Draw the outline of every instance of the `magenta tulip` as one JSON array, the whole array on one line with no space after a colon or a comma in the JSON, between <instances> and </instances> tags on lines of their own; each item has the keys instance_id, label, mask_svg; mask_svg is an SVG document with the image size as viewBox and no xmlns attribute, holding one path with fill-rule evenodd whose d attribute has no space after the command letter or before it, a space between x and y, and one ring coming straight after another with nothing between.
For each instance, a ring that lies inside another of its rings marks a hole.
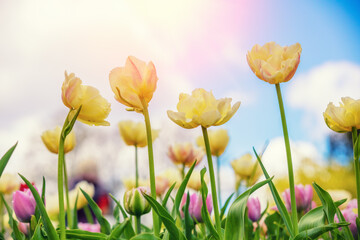
<instances>
[{"instance_id":1,"label":"magenta tulip","mask_svg":"<svg viewBox=\"0 0 360 240\"><path fill-rule=\"evenodd\" d=\"M31 219L31 216L34 215L36 206L36 202L30 190L31 189L26 189L23 191L15 191L13 194L13 206L16 216L20 222L29 223Z\"/></svg>"},{"instance_id":2,"label":"magenta tulip","mask_svg":"<svg viewBox=\"0 0 360 240\"><path fill-rule=\"evenodd\" d=\"M86 223L79 222L78 225L79 229L90 232L100 232L100 225L98 223L94 224Z\"/></svg>"},{"instance_id":3,"label":"magenta tulip","mask_svg":"<svg viewBox=\"0 0 360 240\"><path fill-rule=\"evenodd\" d=\"M260 219L261 215L261 209L260 202L258 198L249 198L247 204L248 211L248 215L251 221L256 222Z\"/></svg>"},{"instance_id":4,"label":"magenta tulip","mask_svg":"<svg viewBox=\"0 0 360 240\"><path fill-rule=\"evenodd\" d=\"M188 208L191 217L195 219L199 222L203 222L201 214L201 209L203 204L201 195L196 193L193 193L190 197L189 210ZM183 218L184 216L184 214L183 209L186 203L187 199L187 195L186 192L183 196L180 206L180 213ZM206 203L208 211L211 214L213 206L212 201L211 195L208 195L206 199Z\"/></svg>"},{"instance_id":5,"label":"magenta tulip","mask_svg":"<svg viewBox=\"0 0 360 240\"><path fill-rule=\"evenodd\" d=\"M298 212L303 212L301 211L308 212L311 208L312 206L313 190L311 185L306 185L304 186L301 184L295 186L295 193L297 209ZM287 189L283 192L283 196L285 203L286 207L290 212L291 210L291 206L290 191L291 190Z\"/></svg>"}]
</instances>

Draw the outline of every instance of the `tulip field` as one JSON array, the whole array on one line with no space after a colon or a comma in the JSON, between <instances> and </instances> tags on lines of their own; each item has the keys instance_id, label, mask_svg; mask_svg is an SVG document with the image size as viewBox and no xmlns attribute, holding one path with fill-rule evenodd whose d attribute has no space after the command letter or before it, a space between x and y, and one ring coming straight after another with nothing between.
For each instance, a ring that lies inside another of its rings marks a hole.
<instances>
[{"instance_id":1,"label":"tulip field","mask_svg":"<svg viewBox=\"0 0 360 240\"><path fill-rule=\"evenodd\" d=\"M167 147L167 156L174 166L174 171L167 174L157 174L157 160L154 153L153 143L159 135L159 130L151 127L151 100L157 92L158 77L157 68L152 61L146 62L133 56L128 57L123 65L110 70L108 84L117 102L131 114L138 114L144 121L138 122L127 120L118 122L119 134L127 146L133 150L134 177L123 182L127 191L119 198L113 193L107 193L96 199L95 193L99 186L86 181L79 181L75 187L70 187L66 155L79 144L74 134L74 125L84 124L90 127L109 126L108 116L111 110L110 102L102 96L97 88L88 85L73 73L65 72L65 78L61 88L61 100L68 112L63 118L63 125L43 132L41 138L47 150L57 155L57 196L46 196L47 181L44 177L42 184L32 182L20 173L22 184L16 183L16 177L6 172L8 162L17 161L12 156L17 147L17 143L4 153L0 161L0 229L0 239L33 240L63 240L67 239L102 240L120 240L124 239L139 240L188 240L203 239L222 240L257 239L285 240L318 239L359 239L360 170L359 162L360 152L360 100L349 96L343 96L339 105L330 102L323 113L324 124L334 132L352 134L353 158L354 171L339 176L345 176L355 183L354 196L339 199L326 187L326 183L316 178L299 183L294 180L304 172L294 170L288 124L285 111L287 105L282 96L281 84L291 81L301 63L302 46L298 43L284 47L274 42L269 42L261 46L256 44L245 55L250 71L269 88L273 88L278 104L280 118L285 146L287 176L283 180L287 183L285 188L269 174L262 160L265 149L255 149L231 162L235 177L235 187L232 194L223 199L221 183L225 179L220 177L220 160L229 142L228 130L214 127L228 124L241 106L240 102L233 102L231 96L215 97L213 92L198 87L191 92L180 93L177 105L167 111L168 119L184 131L196 128L201 129L202 135L190 142L176 143ZM147 148L148 173L149 181L140 178L138 153L139 148ZM273 199L265 204L253 193L266 188ZM340 168L326 170L326 174L340 172ZM200 161L206 161L206 167L199 167ZM316 175L325 175L318 167ZM151 216L149 221L143 221L146 215Z\"/></svg>"}]
</instances>

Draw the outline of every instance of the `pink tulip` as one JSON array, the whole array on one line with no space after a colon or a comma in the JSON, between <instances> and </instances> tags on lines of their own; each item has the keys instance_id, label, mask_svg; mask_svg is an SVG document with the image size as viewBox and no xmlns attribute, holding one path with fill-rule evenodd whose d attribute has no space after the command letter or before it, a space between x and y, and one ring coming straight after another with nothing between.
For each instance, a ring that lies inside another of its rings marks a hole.
<instances>
[{"instance_id":1,"label":"pink tulip","mask_svg":"<svg viewBox=\"0 0 360 240\"><path fill-rule=\"evenodd\" d=\"M79 229L90 232L100 232L100 224L96 223L96 224L85 223L79 222L78 225Z\"/></svg>"},{"instance_id":2,"label":"pink tulip","mask_svg":"<svg viewBox=\"0 0 360 240\"><path fill-rule=\"evenodd\" d=\"M19 222L19 223L18 227L21 232L26 235L30 234L29 233L29 229L30 227L29 223L27 223Z\"/></svg>"},{"instance_id":3,"label":"pink tulip","mask_svg":"<svg viewBox=\"0 0 360 240\"><path fill-rule=\"evenodd\" d=\"M350 223L349 227L354 237L354 239L357 239L357 233L356 220L357 214L353 211L357 209L349 208L347 208L341 211L346 221ZM338 218L335 214L335 222L339 222Z\"/></svg>"},{"instance_id":4,"label":"pink tulip","mask_svg":"<svg viewBox=\"0 0 360 240\"><path fill-rule=\"evenodd\" d=\"M295 194L297 209L297 211L301 212L302 211L307 212L311 209L312 203L313 194L313 190L311 185L306 185L304 186L301 184L295 186ZM286 189L283 193L283 197L285 201L286 208L290 211L291 211L291 206L290 189Z\"/></svg>"},{"instance_id":5,"label":"pink tulip","mask_svg":"<svg viewBox=\"0 0 360 240\"><path fill-rule=\"evenodd\" d=\"M13 206L16 216L20 222L28 223L31 219L31 216L34 215L36 206L36 202L30 190L31 189L24 189L24 191L17 191L13 193Z\"/></svg>"},{"instance_id":6,"label":"pink tulip","mask_svg":"<svg viewBox=\"0 0 360 240\"><path fill-rule=\"evenodd\" d=\"M251 221L256 222L260 219L261 215L261 209L260 202L258 198L249 198L247 204L248 211L248 215Z\"/></svg>"},{"instance_id":7,"label":"pink tulip","mask_svg":"<svg viewBox=\"0 0 360 240\"><path fill-rule=\"evenodd\" d=\"M191 216L199 222L203 222L201 214L201 209L203 204L201 194L193 193L190 197L189 209L188 209ZM187 199L187 195L186 192L183 196L180 206L180 213L183 218L184 216L184 214L183 209L186 203ZM208 211L211 214L213 206L212 203L211 195L208 195L206 199L206 203Z\"/></svg>"},{"instance_id":8,"label":"pink tulip","mask_svg":"<svg viewBox=\"0 0 360 240\"><path fill-rule=\"evenodd\" d=\"M346 209L353 209L356 208L354 209L358 208L357 199L353 199L351 200L350 200L346 207Z\"/></svg>"}]
</instances>

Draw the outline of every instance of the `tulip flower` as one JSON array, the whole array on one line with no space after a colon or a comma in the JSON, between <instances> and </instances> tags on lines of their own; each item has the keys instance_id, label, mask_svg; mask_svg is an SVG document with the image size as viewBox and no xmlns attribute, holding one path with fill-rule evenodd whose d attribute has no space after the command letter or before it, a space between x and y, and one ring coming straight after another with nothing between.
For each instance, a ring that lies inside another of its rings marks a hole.
<instances>
[{"instance_id":1,"label":"tulip flower","mask_svg":"<svg viewBox=\"0 0 360 240\"><path fill-rule=\"evenodd\" d=\"M148 104L152 98L153 94L156 89L156 85L158 80L155 67L152 62L146 63L132 56L129 56L126 61L125 66L123 67L114 68L110 73L109 77L111 88L115 95L115 99L121 103L129 107L128 111L129 110L133 110L138 112L142 112L145 106L147 108Z\"/></svg>"},{"instance_id":2,"label":"tulip flower","mask_svg":"<svg viewBox=\"0 0 360 240\"><path fill-rule=\"evenodd\" d=\"M190 216L198 222L200 223L204 221L203 220L201 214L201 209L203 204L201 194L195 193L193 193L190 197L189 207L188 209ZM187 199L187 194L185 193L180 204L180 213L183 218L184 216L184 207L186 203ZM206 204L208 212L211 214L213 206L212 203L211 195L208 195L206 199Z\"/></svg>"},{"instance_id":3,"label":"tulip flower","mask_svg":"<svg viewBox=\"0 0 360 240\"><path fill-rule=\"evenodd\" d=\"M358 234L356 223L356 219L358 215L357 214L357 209L355 208L347 208L341 211L341 212L346 221L350 223L349 227L351 232L352 232L354 239L359 239L357 238ZM339 222L337 215L335 215L335 222Z\"/></svg>"},{"instance_id":4,"label":"tulip flower","mask_svg":"<svg viewBox=\"0 0 360 240\"><path fill-rule=\"evenodd\" d=\"M201 161L204 156L204 154L203 150L194 148L194 146L190 143L178 143L169 147L168 151L168 155L171 160L176 164L180 164L189 167L196 161L197 161L196 165L197 164Z\"/></svg>"},{"instance_id":5,"label":"tulip flower","mask_svg":"<svg viewBox=\"0 0 360 240\"><path fill-rule=\"evenodd\" d=\"M111 109L110 103L100 95L98 90L95 88L90 86L82 85L82 82L79 77L78 79L73 72L69 75L65 71L65 80L62 86L62 98L64 105L68 107L71 110L77 110L82 106L81 110L78 116L78 120L86 124L91 125L102 125L106 126L110 125L109 122L105 121Z\"/></svg>"},{"instance_id":6,"label":"tulip flower","mask_svg":"<svg viewBox=\"0 0 360 240\"><path fill-rule=\"evenodd\" d=\"M92 232L100 232L100 224L96 223L96 224L85 223L79 222L78 224L78 228L85 231Z\"/></svg>"},{"instance_id":7,"label":"tulip flower","mask_svg":"<svg viewBox=\"0 0 360 240\"><path fill-rule=\"evenodd\" d=\"M304 186L301 184L295 186L295 191L297 211L306 213L307 212L311 209L312 203L313 193L313 189L311 185L306 185ZM285 205L289 212L290 211L291 211L290 189L286 189L283 193L283 197L285 201Z\"/></svg>"},{"instance_id":8,"label":"tulip flower","mask_svg":"<svg viewBox=\"0 0 360 240\"><path fill-rule=\"evenodd\" d=\"M336 132L351 132L353 128L360 129L360 99L355 100L349 97L343 97L339 107L335 106L332 102L329 103L324 113L323 112L324 119L326 123L329 128Z\"/></svg>"},{"instance_id":9,"label":"tulip flower","mask_svg":"<svg viewBox=\"0 0 360 240\"><path fill-rule=\"evenodd\" d=\"M240 181L244 180L247 182L247 186L251 186L252 185L257 181L261 174L261 170L259 165L257 161L251 154L247 153L240 157L240 158L236 159L231 162L231 165L235 173L238 177L239 182Z\"/></svg>"},{"instance_id":10,"label":"tulip flower","mask_svg":"<svg viewBox=\"0 0 360 240\"><path fill-rule=\"evenodd\" d=\"M41 134L41 138L44 144L49 151L53 153L58 154L59 148L60 135L62 130L58 125L54 130L50 130L44 131L42 135ZM65 140L64 147L64 152L67 153L71 151L75 146L76 142L75 138L75 134L71 131L67 136Z\"/></svg>"},{"instance_id":11,"label":"tulip flower","mask_svg":"<svg viewBox=\"0 0 360 240\"><path fill-rule=\"evenodd\" d=\"M126 121L120 121L118 125L120 133L123 139L126 144L132 146L143 147L147 146L147 142L146 129L145 124L140 122ZM153 141L157 138L159 134L159 130L156 130L152 129L152 139Z\"/></svg>"},{"instance_id":12,"label":"tulip flower","mask_svg":"<svg viewBox=\"0 0 360 240\"><path fill-rule=\"evenodd\" d=\"M260 202L258 198L249 198L247 204L248 212L248 216L252 222L258 222L256 221L260 220L261 214L261 209Z\"/></svg>"},{"instance_id":13,"label":"tulip flower","mask_svg":"<svg viewBox=\"0 0 360 240\"><path fill-rule=\"evenodd\" d=\"M252 71L255 73L258 78L271 84L276 84L289 81L295 73L300 62L300 56L302 49L299 43L289 46L282 47L274 42L270 42L261 47L257 44L253 47L251 51L248 51L247 57L247 61Z\"/></svg>"},{"instance_id":14,"label":"tulip flower","mask_svg":"<svg viewBox=\"0 0 360 240\"><path fill-rule=\"evenodd\" d=\"M158 196L162 196L166 191L169 187L170 186L169 184L169 180L165 177L158 175L160 176L156 176L156 182L155 180L156 184L156 193Z\"/></svg>"},{"instance_id":15,"label":"tulip flower","mask_svg":"<svg viewBox=\"0 0 360 240\"><path fill-rule=\"evenodd\" d=\"M14 174L7 173L3 173L0 178L0 193L3 194L10 194L19 189L19 182L16 175Z\"/></svg>"},{"instance_id":16,"label":"tulip flower","mask_svg":"<svg viewBox=\"0 0 360 240\"><path fill-rule=\"evenodd\" d=\"M177 104L177 108L178 112L176 112L169 110L167 112L169 118L174 122L180 126L189 129L194 128L200 125L205 128L212 126L216 126L221 125L227 122L235 113L240 106L240 102L236 102L232 107L231 104L232 98L223 98L218 100L213 96L212 92L208 92L203 89L195 89L191 95L183 93L179 95L179 103Z\"/></svg>"},{"instance_id":17,"label":"tulip flower","mask_svg":"<svg viewBox=\"0 0 360 240\"><path fill-rule=\"evenodd\" d=\"M211 153L213 156L217 156L217 157L223 154L227 146L229 141L229 137L228 133L226 129L220 129L216 130L209 130L208 132L210 145ZM203 138L203 136L199 136L196 141L197 145L205 149L205 144Z\"/></svg>"},{"instance_id":18,"label":"tulip flower","mask_svg":"<svg viewBox=\"0 0 360 240\"><path fill-rule=\"evenodd\" d=\"M201 175L200 171L194 170L191 175L187 185L187 187L192 189L196 191L199 191L201 187ZM204 176L204 180L206 184L207 183L209 182L209 179L206 173Z\"/></svg>"},{"instance_id":19,"label":"tulip flower","mask_svg":"<svg viewBox=\"0 0 360 240\"><path fill-rule=\"evenodd\" d=\"M136 188L135 178L125 178L123 179L122 180L123 184L126 190L126 191L133 190L131 189ZM145 187L149 186L148 181L143 179L139 179L138 184L141 187Z\"/></svg>"},{"instance_id":20,"label":"tulip flower","mask_svg":"<svg viewBox=\"0 0 360 240\"><path fill-rule=\"evenodd\" d=\"M169 183L169 186L171 186L175 183L176 183L175 188L176 188L180 187L182 180L182 178L180 172L176 169L168 169L166 170L159 175L167 179Z\"/></svg>"},{"instance_id":21,"label":"tulip flower","mask_svg":"<svg viewBox=\"0 0 360 240\"><path fill-rule=\"evenodd\" d=\"M31 216L35 214L36 202L30 190L31 189L26 189L23 191L17 191L13 193L13 201L12 199L14 211L16 215L17 218L20 222L29 223L31 219Z\"/></svg>"},{"instance_id":22,"label":"tulip flower","mask_svg":"<svg viewBox=\"0 0 360 240\"><path fill-rule=\"evenodd\" d=\"M29 236L29 232L30 224L28 223L19 222L18 224L18 228L24 235Z\"/></svg>"}]
</instances>

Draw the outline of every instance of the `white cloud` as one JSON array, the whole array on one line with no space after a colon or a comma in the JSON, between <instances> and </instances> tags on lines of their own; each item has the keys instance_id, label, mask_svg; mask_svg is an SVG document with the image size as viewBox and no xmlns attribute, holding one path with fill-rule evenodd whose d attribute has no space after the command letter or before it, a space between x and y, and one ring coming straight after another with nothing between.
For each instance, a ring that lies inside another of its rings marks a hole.
<instances>
[{"instance_id":1,"label":"white cloud","mask_svg":"<svg viewBox=\"0 0 360 240\"><path fill-rule=\"evenodd\" d=\"M310 70L306 73L298 75L291 82L286 96L290 105L293 107L301 109L305 111L304 118L302 119L305 129L309 129L309 134L316 139L322 139L324 135L330 131L324 122L322 114L325 110L329 102L333 102L337 105L341 98L347 96L357 99L359 98L360 80L360 66L350 62L343 61L341 62L327 62Z\"/></svg>"}]
</instances>

